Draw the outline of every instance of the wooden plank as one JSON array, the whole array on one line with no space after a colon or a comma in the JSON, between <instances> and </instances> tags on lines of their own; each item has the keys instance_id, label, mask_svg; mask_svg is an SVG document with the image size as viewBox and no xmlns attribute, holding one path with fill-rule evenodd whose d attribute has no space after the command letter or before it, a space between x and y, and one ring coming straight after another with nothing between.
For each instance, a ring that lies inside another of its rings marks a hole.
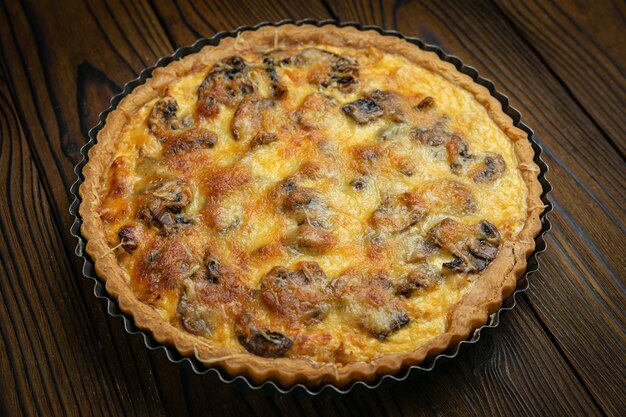
<instances>
[{"instance_id":1,"label":"wooden plank","mask_svg":"<svg viewBox=\"0 0 626 417\"><path fill-rule=\"evenodd\" d=\"M178 1L174 4L166 1L157 0L153 3L161 24L176 47L190 45L199 38L209 37L221 30L233 30L241 26L252 26L265 21L276 22L287 18L298 19L308 18L325 19L331 18L322 2L314 1L299 0L274 2L266 1L246 0L234 2L220 1L222 2L184 0Z\"/></svg>"},{"instance_id":2,"label":"wooden plank","mask_svg":"<svg viewBox=\"0 0 626 417\"><path fill-rule=\"evenodd\" d=\"M70 201L67 191L75 179L72 167L82 158L78 152L85 140L87 131L96 124L98 114L106 108L111 97L120 91L125 82L133 80L144 67L154 64L159 57L171 53L172 48L163 32L154 32L156 17L145 4L121 1L95 3L69 2L60 8L54 1L30 3L4 2L5 21L10 22L1 28L2 37L0 43L7 67L7 77L12 87L18 91L16 106L27 122L24 127L35 154L35 160L48 174L43 180L48 194L54 197L52 204L56 213L65 213ZM60 217L64 231L69 229L71 219L64 215ZM150 28L142 35L142 27Z\"/></svg>"},{"instance_id":3,"label":"wooden plank","mask_svg":"<svg viewBox=\"0 0 626 417\"><path fill-rule=\"evenodd\" d=\"M554 239L570 242L567 251L562 246L552 245L544 258L529 299L562 351L605 412L619 415L624 407L625 386L623 373L615 373L614 369L624 369L626 291L624 287L626 244L624 232L624 191L623 162L600 131L528 45L501 17L500 12L489 2L431 2L412 3L382 10L386 17L376 14L367 23L395 22L395 28L407 34L413 34L455 53L468 64L475 66L485 76L495 81L499 89L510 96L513 105L522 111L525 121L536 130L536 138L546 150L545 158L551 168L549 178L554 186L553 197L558 204L552 218L561 226L552 233ZM352 14L356 8L335 9L341 19L363 21L373 16ZM601 339L602 343L584 343Z\"/></svg>"},{"instance_id":4,"label":"wooden plank","mask_svg":"<svg viewBox=\"0 0 626 417\"><path fill-rule=\"evenodd\" d=\"M617 1L596 1L584 2L568 0L536 1L519 2L507 0L496 3L506 16L532 45L580 104L624 157L626 153L626 139L623 132L623 127L626 122L626 116L622 110L626 105L626 55L624 51L624 33L626 29L626 3Z\"/></svg>"},{"instance_id":5,"label":"wooden plank","mask_svg":"<svg viewBox=\"0 0 626 417\"><path fill-rule=\"evenodd\" d=\"M16 109L4 80L0 83L0 172L0 238L0 371L4 381L0 386L0 409L3 415L106 415L117 416L130 415L122 404L123 396L134 396L137 385L131 382L124 387L114 385L121 380L121 366L133 366L127 361L112 361L106 356L113 348L97 327L105 326L105 314L100 304L93 302L86 280L76 283L64 252L53 214L36 168ZM107 337L125 337L123 332L107 334ZM138 410L146 409L141 400L137 404Z\"/></svg>"},{"instance_id":6,"label":"wooden plank","mask_svg":"<svg viewBox=\"0 0 626 417\"><path fill-rule=\"evenodd\" d=\"M43 65L28 25L16 36L15 27L6 23L12 18L14 24L26 21L25 13L8 15L18 4L12 3L0 6L2 29L3 72L11 74L11 94L22 99L12 104L12 117L20 119L20 136L8 136L3 142L7 146L18 143L29 169L45 173L32 180L37 204L29 210L3 202L2 207L11 212L9 218L23 212L27 219L11 222L11 227L20 227L14 233L15 239L2 248L7 261L20 263L9 272L10 280L2 280L8 285L14 281L20 285L6 295L24 306L39 306L18 330L19 339L12 345L13 350L36 342L38 335L46 335L45 344L32 354L22 359L27 365L23 372L38 375L39 361L55 370L39 385L26 385L21 395L34 397L26 402L36 404L39 398L50 398L49 403L64 405L59 415L162 415L153 379L143 376L150 365L147 352L140 341L127 335L119 320L110 318L100 302L93 300L93 285L81 276L81 262L73 255L74 239L68 233L71 220L67 214L70 199L66 190L74 180L72 166L79 158L77 151L84 141L83 135L118 87L85 61L67 61L77 57L70 54L45 56ZM61 22L75 21L88 22L88 13L80 17L70 8L52 31L58 33L63 26L70 32L78 30ZM75 33L65 33L65 37L88 48L108 43L106 36L90 42ZM62 80L53 80L41 69L49 67L49 62L63 62L59 69ZM23 188L30 193L27 182L11 184L11 195L20 196ZM106 67L106 48L101 47L93 62ZM37 88L46 89L50 84L65 88L54 88L38 97ZM63 38L57 38L57 50L76 52L63 47ZM47 403L36 410L38 415L48 415ZM18 319L22 313L10 309L9 317ZM60 109L77 113L64 119ZM41 254L41 265L34 265L39 259L29 254ZM50 16L53 10L60 11L53 4L46 13ZM98 105L98 110L85 101L90 99ZM79 114L91 119L81 124ZM32 54L21 54L20 47L29 50ZM36 149L37 156L23 149ZM54 395L41 390L53 390L57 385ZM121 48L116 52L123 56L125 50ZM144 65L144 61L137 61L137 66ZM32 331L31 340L24 340ZM40 71L28 71L31 66ZM131 71L123 76L131 78Z\"/></svg>"}]
</instances>

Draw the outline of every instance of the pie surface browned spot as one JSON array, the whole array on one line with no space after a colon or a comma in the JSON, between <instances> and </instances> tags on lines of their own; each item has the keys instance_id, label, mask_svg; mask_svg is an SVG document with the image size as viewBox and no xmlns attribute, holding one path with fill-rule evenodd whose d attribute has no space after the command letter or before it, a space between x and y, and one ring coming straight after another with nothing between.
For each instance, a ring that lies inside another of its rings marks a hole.
<instances>
[{"instance_id":1,"label":"pie surface browned spot","mask_svg":"<svg viewBox=\"0 0 626 417\"><path fill-rule=\"evenodd\" d=\"M524 133L515 128L488 91L435 56L397 38L346 28L285 25L246 32L157 70L149 80L126 97L108 117L85 168L80 211L88 250L107 289L140 327L182 352L258 382L271 379L286 386L298 381L314 386L327 382L342 386L356 379L368 380L419 362L463 340L491 314L514 288L540 229L539 215L543 209L532 149Z\"/></svg>"}]
</instances>

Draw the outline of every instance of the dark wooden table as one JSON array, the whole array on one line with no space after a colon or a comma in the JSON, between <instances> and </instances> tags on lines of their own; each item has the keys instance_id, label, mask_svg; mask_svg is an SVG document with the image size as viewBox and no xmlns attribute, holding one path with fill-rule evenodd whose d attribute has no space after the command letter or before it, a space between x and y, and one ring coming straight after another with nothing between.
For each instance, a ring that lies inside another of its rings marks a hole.
<instances>
[{"instance_id":1,"label":"dark wooden table","mask_svg":"<svg viewBox=\"0 0 626 417\"><path fill-rule=\"evenodd\" d=\"M98 1L4 0L0 7L0 415L79 416L294 415L512 415L626 416L626 343L625 134L626 3L619 1L463 1L331 2L311 0L194 2L190 0L135 2L122 0ZM531 289L519 298L517 309L504 315L499 328L485 332L479 343L426 376L388 390L331 399L269 396L256 392L242 392L195 375L190 369L170 363L161 352L147 351L140 337L126 335L120 319L110 317L92 293L94 283L82 277L80 260L74 255L75 240L70 234L69 191L87 132L125 82L176 48L221 31L264 21L307 17L352 20L398 30L442 47L493 80L534 130L550 168L554 206L547 252L540 259L540 271L531 277Z\"/></svg>"}]
</instances>

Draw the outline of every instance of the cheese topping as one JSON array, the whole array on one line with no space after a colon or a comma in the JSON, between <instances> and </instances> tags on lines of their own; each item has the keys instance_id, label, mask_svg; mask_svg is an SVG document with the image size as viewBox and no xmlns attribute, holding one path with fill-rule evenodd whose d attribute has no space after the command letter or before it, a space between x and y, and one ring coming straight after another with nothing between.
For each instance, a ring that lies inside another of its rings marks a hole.
<instances>
[{"instance_id":1,"label":"cheese topping","mask_svg":"<svg viewBox=\"0 0 626 417\"><path fill-rule=\"evenodd\" d=\"M409 352L446 330L448 313L497 254L502 241L516 237L526 219L526 190L510 139L500 130L470 93L402 57L376 51L318 46L229 58L171 84L163 96L146 103L126 127L107 171L100 215L120 263L135 294L174 326L232 350L269 357L298 356L321 362L345 363L370 360L385 353Z\"/></svg>"}]
</instances>

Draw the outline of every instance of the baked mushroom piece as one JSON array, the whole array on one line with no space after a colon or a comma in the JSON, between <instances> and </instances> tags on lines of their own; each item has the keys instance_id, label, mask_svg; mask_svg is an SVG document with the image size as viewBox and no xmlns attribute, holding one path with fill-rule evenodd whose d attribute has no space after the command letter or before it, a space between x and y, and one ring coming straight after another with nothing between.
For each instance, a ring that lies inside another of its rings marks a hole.
<instances>
[{"instance_id":1,"label":"baked mushroom piece","mask_svg":"<svg viewBox=\"0 0 626 417\"><path fill-rule=\"evenodd\" d=\"M291 323L315 321L323 320L329 310L329 303L330 293L327 287L328 281L325 273L316 262L301 262L291 271L286 268L279 266L273 268L261 279L260 298L269 310Z\"/></svg>"},{"instance_id":2,"label":"baked mushroom piece","mask_svg":"<svg viewBox=\"0 0 626 417\"><path fill-rule=\"evenodd\" d=\"M358 80L359 70L357 61L351 57L339 55L325 50L314 48L307 48L292 56L283 58L280 62L281 65L291 65L301 68L308 69L309 78L309 82L327 88L335 88L343 92L348 93L353 92L358 84Z\"/></svg>"},{"instance_id":3,"label":"baked mushroom piece","mask_svg":"<svg viewBox=\"0 0 626 417\"><path fill-rule=\"evenodd\" d=\"M347 104L342 107L343 112L359 124L366 124L380 118L385 114L381 105L376 99L369 97L365 97Z\"/></svg>"},{"instance_id":4,"label":"baked mushroom piece","mask_svg":"<svg viewBox=\"0 0 626 417\"><path fill-rule=\"evenodd\" d=\"M424 206L430 210L451 215L463 215L473 213L477 210L476 200L471 190L461 182L450 180L445 180L441 181L435 181L427 182L420 186L418 192L422 201Z\"/></svg>"},{"instance_id":5,"label":"baked mushroom piece","mask_svg":"<svg viewBox=\"0 0 626 417\"><path fill-rule=\"evenodd\" d=\"M435 105L435 101L433 97L429 96L428 96L424 98L417 104L416 109L420 111L426 111L433 108Z\"/></svg>"},{"instance_id":6,"label":"baked mushroom piece","mask_svg":"<svg viewBox=\"0 0 626 417\"><path fill-rule=\"evenodd\" d=\"M359 124L366 124L374 121L384 116L391 122L400 123L405 123L409 121L409 117L411 113L416 113L417 111L409 102L407 98L394 92L378 90L374 90L355 101L342 106L343 112Z\"/></svg>"},{"instance_id":7,"label":"baked mushroom piece","mask_svg":"<svg viewBox=\"0 0 626 417\"><path fill-rule=\"evenodd\" d=\"M473 180L477 182L491 182L501 177L506 172L506 164L503 157L499 154L487 153L477 165L474 169L474 173L472 176Z\"/></svg>"},{"instance_id":8,"label":"baked mushroom piece","mask_svg":"<svg viewBox=\"0 0 626 417\"><path fill-rule=\"evenodd\" d=\"M212 131L202 128L192 128L190 129L182 130L171 135L166 138L163 145L163 152L164 156L172 156L196 150L212 148L217 142L217 135Z\"/></svg>"},{"instance_id":9,"label":"baked mushroom piece","mask_svg":"<svg viewBox=\"0 0 626 417\"><path fill-rule=\"evenodd\" d=\"M447 124L449 119L446 115L438 120L431 126L424 126L416 128L413 132L413 138L423 144L429 146L435 147L444 146L447 154L447 161L452 172L456 174L468 174L475 182L489 182L501 177L506 170L506 164L502 155L493 153L487 153L482 157L472 154L464 138L450 130Z\"/></svg>"},{"instance_id":10,"label":"baked mushroom piece","mask_svg":"<svg viewBox=\"0 0 626 417\"><path fill-rule=\"evenodd\" d=\"M317 254L321 254L333 248L337 244L337 239L331 232L326 230L319 226L315 226L311 224L305 223L298 226L294 242L295 247L302 252L313 255Z\"/></svg>"},{"instance_id":11,"label":"baked mushroom piece","mask_svg":"<svg viewBox=\"0 0 626 417\"><path fill-rule=\"evenodd\" d=\"M220 260L209 252L206 255L200 267L194 272L193 277L198 281L213 284L220 284L233 279L232 275L232 271L225 267L220 261Z\"/></svg>"},{"instance_id":12,"label":"baked mushroom piece","mask_svg":"<svg viewBox=\"0 0 626 417\"><path fill-rule=\"evenodd\" d=\"M294 182L287 182L283 188L286 195L282 206L285 211L292 212L302 208L316 203L321 196L319 192L313 188L303 187L298 185Z\"/></svg>"},{"instance_id":13,"label":"baked mushroom piece","mask_svg":"<svg viewBox=\"0 0 626 417\"><path fill-rule=\"evenodd\" d=\"M428 146L435 147L444 146L447 154L447 161L453 173L460 173L465 163L475 157L469 151L466 141L459 135L453 132L448 126L449 117L444 116L429 126L419 126L413 132L413 138L423 144Z\"/></svg>"},{"instance_id":14,"label":"baked mushroom piece","mask_svg":"<svg viewBox=\"0 0 626 417\"><path fill-rule=\"evenodd\" d=\"M278 332L272 331L256 322L249 313L242 313L238 318L235 324L235 330L239 343L249 352L258 356L272 358L284 356L287 351L292 347L293 343L292 339Z\"/></svg>"},{"instance_id":15,"label":"baked mushroom piece","mask_svg":"<svg viewBox=\"0 0 626 417\"><path fill-rule=\"evenodd\" d=\"M398 233L403 232L423 219L428 213L421 198L418 193L404 193L391 197L387 197L378 208L374 211L369 220L369 224L376 230L392 233Z\"/></svg>"},{"instance_id":16,"label":"baked mushroom piece","mask_svg":"<svg viewBox=\"0 0 626 417\"><path fill-rule=\"evenodd\" d=\"M163 138L170 134L172 131L180 129L183 125L177 116L178 104L174 98L169 95L158 100L154 105L148 119L148 128L159 138Z\"/></svg>"},{"instance_id":17,"label":"baked mushroom piece","mask_svg":"<svg viewBox=\"0 0 626 417\"><path fill-rule=\"evenodd\" d=\"M421 236L416 233L411 233L413 234L402 235L402 238L406 240L406 254L404 258L407 263L420 263L430 256L437 252L440 249L428 238Z\"/></svg>"},{"instance_id":18,"label":"baked mushroom piece","mask_svg":"<svg viewBox=\"0 0 626 417\"><path fill-rule=\"evenodd\" d=\"M181 297L177 308L177 312L183 326L187 330L193 334L209 336L211 333L212 322L215 320L213 311L208 306L203 304L199 298L196 288L196 283L190 279L185 279L182 283L182 288Z\"/></svg>"},{"instance_id":19,"label":"baked mushroom piece","mask_svg":"<svg viewBox=\"0 0 626 417\"><path fill-rule=\"evenodd\" d=\"M262 61L265 65L265 70L269 78L270 83L270 87L275 98L281 98L285 96L288 90L280 83L280 80L276 70L277 66L274 58L267 57Z\"/></svg>"},{"instance_id":20,"label":"baked mushroom piece","mask_svg":"<svg viewBox=\"0 0 626 417\"><path fill-rule=\"evenodd\" d=\"M212 67L198 89L198 103L197 108L198 116L205 119L209 119L215 116L219 113L219 103L232 107L236 105L242 98L255 92L256 88L254 83L250 75L251 71L251 67L243 58L236 56L231 56L218 62Z\"/></svg>"},{"instance_id":21,"label":"baked mushroom piece","mask_svg":"<svg viewBox=\"0 0 626 417\"><path fill-rule=\"evenodd\" d=\"M351 164L354 170L363 175L369 175L380 167L380 162L384 154L384 149L382 144L360 144L352 147L351 149L352 159Z\"/></svg>"},{"instance_id":22,"label":"baked mushroom piece","mask_svg":"<svg viewBox=\"0 0 626 417\"><path fill-rule=\"evenodd\" d=\"M322 201L320 192L313 188L299 186L292 177L281 184L279 191L282 196L282 202L281 207L284 212L288 214L298 223L298 227L292 243L296 248L302 252L310 254L319 254L324 252L331 248L337 243L337 239L330 231L326 230L326 225L329 212L328 208Z\"/></svg>"},{"instance_id":23,"label":"baked mushroom piece","mask_svg":"<svg viewBox=\"0 0 626 417\"><path fill-rule=\"evenodd\" d=\"M132 226L124 226L119 230L118 234L118 238L122 247L124 251L130 254L137 249L138 245L137 239L135 235L135 228Z\"/></svg>"},{"instance_id":24,"label":"baked mushroom piece","mask_svg":"<svg viewBox=\"0 0 626 417\"><path fill-rule=\"evenodd\" d=\"M431 229L428 233L428 237L438 246L446 250L455 256L455 260L443 264L443 267L451 269L456 271L468 273L479 272L485 269L496 257L499 251L500 235L496 227L487 221L483 221L475 225L467 225L448 218L446 218Z\"/></svg>"},{"instance_id":25,"label":"baked mushroom piece","mask_svg":"<svg viewBox=\"0 0 626 417\"><path fill-rule=\"evenodd\" d=\"M292 178L282 184L281 191L283 195L282 207L283 211L293 216L299 224L304 224L305 222L314 226L321 226L323 213L328 209L322 203L322 197L320 192L314 188L299 186Z\"/></svg>"},{"instance_id":26,"label":"baked mushroom piece","mask_svg":"<svg viewBox=\"0 0 626 417\"><path fill-rule=\"evenodd\" d=\"M250 148L252 149L272 143L278 140L277 134L270 132L265 132L261 133L257 133L250 142Z\"/></svg>"},{"instance_id":27,"label":"baked mushroom piece","mask_svg":"<svg viewBox=\"0 0 626 417\"><path fill-rule=\"evenodd\" d=\"M453 173L460 173L463 167L464 163L474 158L474 157L469 151L467 144L463 138L456 134L450 134L445 145L447 153L447 158L450 168Z\"/></svg>"},{"instance_id":28,"label":"baked mushroom piece","mask_svg":"<svg viewBox=\"0 0 626 417\"><path fill-rule=\"evenodd\" d=\"M379 340L383 340L393 333L409 323L410 319L397 296L392 282L381 271L369 272L361 272L351 271L333 282L332 286L337 297L339 306L351 320L355 321L357 325Z\"/></svg>"},{"instance_id":29,"label":"baked mushroom piece","mask_svg":"<svg viewBox=\"0 0 626 417\"><path fill-rule=\"evenodd\" d=\"M240 102L231 121L230 127L233 139L239 141L250 142L252 147L269 143L277 139L276 133L269 130L266 126L272 125L271 121L270 112L275 108L275 101L272 99L262 99L254 95L249 95Z\"/></svg>"},{"instance_id":30,"label":"baked mushroom piece","mask_svg":"<svg viewBox=\"0 0 626 417\"><path fill-rule=\"evenodd\" d=\"M177 312L183 326L193 334L210 335L214 328L226 322L227 315L239 310L241 305L251 302L249 291L239 280L234 270L222 264L216 256L208 252L202 261L187 260L180 265L185 274L179 278L182 282L181 295L178 306Z\"/></svg>"},{"instance_id":31,"label":"baked mushroom piece","mask_svg":"<svg viewBox=\"0 0 626 417\"><path fill-rule=\"evenodd\" d=\"M447 127L448 118L445 115L430 126L419 126L414 130L412 135L413 139L421 143L421 144L433 147L440 146L446 143L449 139L450 133Z\"/></svg>"},{"instance_id":32,"label":"baked mushroom piece","mask_svg":"<svg viewBox=\"0 0 626 417\"><path fill-rule=\"evenodd\" d=\"M145 191L140 197L141 203L138 212L139 219L149 224L153 224L163 229L167 233L177 232L181 227L191 223L191 219L183 214L182 211L193 199L193 193L190 187L184 182L180 180L175 179L171 180L164 180L152 188Z\"/></svg>"},{"instance_id":33,"label":"baked mushroom piece","mask_svg":"<svg viewBox=\"0 0 626 417\"><path fill-rule=\"evenodd\" d=\"M439 274L427 263L420 263L405 275L400 278L395 284L395 292L400 295L409 296L414 292L421 290L427 290L436 286L440 278Z\"/></svg>"},{"instance_id":34,"label":"baked mushroom piece","mask_svg":"<svg viewBox=\"0 0 626 417\"><path fill-rule=\"evenodd\" d=\"M192 150L211 148L217 143L217 135L212 131L202 128L191 128L181 121L177 115L178 105L177 101L171 96L167 96L158 100L153 107L148 120L148 126L153 133L163 144L163 155L169 156Z\"/></svg>"},{"instance_id":35,"label":"baked mushroom piece","mask_svg":"<svg viewBox=\"0 0 626 417\"><path fill-rule=\"evenodd\" d=\"M317 92L319 93L313 93L307 96L302 103L295 114L295 119L299 126L308 131L322 128L331 122L328 121L333 119L329 117L335 112L339 105L337 100L333 97Z\"/></svg>"}]
</instances>

